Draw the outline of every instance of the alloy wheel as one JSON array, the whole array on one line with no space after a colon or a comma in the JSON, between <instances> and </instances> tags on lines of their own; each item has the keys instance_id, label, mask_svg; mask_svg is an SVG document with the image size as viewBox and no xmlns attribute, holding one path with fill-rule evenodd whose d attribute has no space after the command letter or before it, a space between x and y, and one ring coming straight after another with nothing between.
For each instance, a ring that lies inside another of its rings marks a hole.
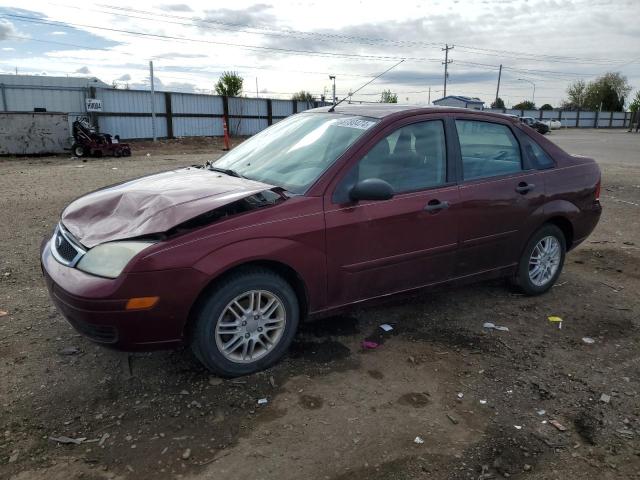
<instances>
[{"instance_id":1,"label":"alloy wheel","mask_svg":"<svg viewBox=\"0 0 640 480\"><path fill-rule=\"evenodd\" d=\"M545 285L553 279L559 267L561 259L561 245L557 238L553 236L546 236L539 240L533 249L529 261L529 278L533 284L539 287Z\"/></svg>"},{"instance_id":2,"label":"alloy wheel","mask_svg":"<svg viewBox=\"0 0 640 480\"><path fill-rule=\"evenodd\" d=\"M282 300L272 293L265 290L250 290L237 296L227 304L219 318L215 330L215 339L219 352L228 360L238 363L252 363L263 357L276 346L281 339L285 330L286 320L286 312Z\"/></svg>"}]
</instances>

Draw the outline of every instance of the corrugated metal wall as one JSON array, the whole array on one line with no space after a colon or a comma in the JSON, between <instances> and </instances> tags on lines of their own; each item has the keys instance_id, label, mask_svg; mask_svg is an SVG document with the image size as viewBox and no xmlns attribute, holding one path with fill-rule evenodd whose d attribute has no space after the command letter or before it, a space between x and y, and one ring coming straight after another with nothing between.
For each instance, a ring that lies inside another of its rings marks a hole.
<instances>
[{"instance_id":1,"label":"corrugated metal wall","mask_svg":"<svg viewBox=\"0 0 640 480\"><path fill-rule=\"evenodd\" d=\"M224 97L208 95L167 92L155 92L154 99L156 115L156 137L167 137L170 133L169 122L173 136L219 136L223 134ZM97 114L99 130L118 135L123 139L152 138L151 103L150 91L118 90L107 88L102 84L95 87L95 96L103 101L103 112ZM65 79L59 79L47 86L48 77L42 77L38 84L21 85L11 84L0 85L6 99L6 106L0 95L0 110L30 112L39 107L52 111L68 113L70 123L79 115L86 115L84 99L90 96L90 88L76 85L65 87ZM259 98L231 97L227 100L229 119L229 130L232 135L252 135L267 127L269 123L268 99ZM579 123L577 112L559 111L520 110L508 109L505 113L548 119L561 117L562 125L568 127L595 127L597 118L597 127L623 127L629 125L630 115L623 112L599 112L579 112ZM296 102L295 107L292 100L271 100L271 120L273 124L294 113L314 108L313 102ZM170 123L166 112L167 102L171 105ZM503 112L496 108L488 111Z\"/></svg>"}]
</instances>

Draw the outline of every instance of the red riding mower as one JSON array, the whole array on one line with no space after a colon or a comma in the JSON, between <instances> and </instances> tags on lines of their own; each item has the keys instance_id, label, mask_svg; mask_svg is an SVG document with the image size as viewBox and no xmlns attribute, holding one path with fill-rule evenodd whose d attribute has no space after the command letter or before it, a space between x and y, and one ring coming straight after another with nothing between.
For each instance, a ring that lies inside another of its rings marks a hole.
<instances>
[{"instance_id":1,"label":"red riding mower","mask_svg":"<svg viewBox=\"0 0 640 480\"><path fill-rule=\"evenodd\" d=\"M71 149L73 154L77 157L92 156L96 157L107 156L111 156L118 157L131 155L131 149L129 144L119 142L119 136L112 137L110 134L102 134L97 132L90 124L86 118L80 118L73 123L73 133L74 143Z\"/></svg>"}]
</instances>

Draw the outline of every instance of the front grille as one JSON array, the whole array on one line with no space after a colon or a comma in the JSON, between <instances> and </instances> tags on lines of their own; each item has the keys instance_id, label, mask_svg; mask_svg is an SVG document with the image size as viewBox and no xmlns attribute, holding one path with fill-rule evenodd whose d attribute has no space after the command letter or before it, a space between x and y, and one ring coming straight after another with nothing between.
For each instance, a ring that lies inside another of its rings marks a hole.
<instances>
[{"instance_id":1,"label":"front grille","mask_svg":"<svg viewBox=\"0 0 640 480\"><path fill-rule=\"evenodd\" d=\"M95 342L109 344L117 342L117 331L115 327L107 325L95 325L76 319L67 318L70 324L79 332Z\"/></svg>"},{"instance_id":2,"label":"front grille","mask_svg":"<svg viewBox=\"0 0 640 480\"><path fill-rule=\"evenodd\" d=\"M68 240L67 240L59 231L54 240L58 254L65 260L71 263L78 253L78 252Z\"/></svg>"},{"instance_id":3,"label":"front grille","mask_svg":"<svg viewBox=\"0 0 640 480\"><path fill-rule=\"evenodd\" d=\"M69 235L64 229L60 223L56 229L51 241L51 251L54 257L61 263L68 266L73 267L77 264L80 259L86 252L79 244L71 239Z\"/></svg>"}]
</instances>

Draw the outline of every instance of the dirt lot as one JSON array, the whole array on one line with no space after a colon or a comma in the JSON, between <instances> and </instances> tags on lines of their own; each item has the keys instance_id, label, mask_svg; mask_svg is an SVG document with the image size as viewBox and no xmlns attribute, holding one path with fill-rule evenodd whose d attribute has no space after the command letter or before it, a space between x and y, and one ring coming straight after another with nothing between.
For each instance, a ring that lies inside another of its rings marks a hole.
<instances>
[{"instance_id":1,"label":"dirt lot","mask_svg":"<svg viewBox=\"0 0 640 480\"><path fill-rule=\"evenodd\" d=\"M0 318L0 478L25 479L182 478L277 479L371 479L458 478L603 479L640 478L640 332L639 328L640 244L640 135L617 131L554 131L550 137L570 152L591 155L602 161L604 216L592 237L569 256L558 285L542 297L530 298L517 295L498 282L433 292L303 326L288 357L271 370L237 380L222 380L208 375L185 351L127 355L97 347L75 333L50 304L41 276L37 251L42 238L50 234L62 208L76 196L101 186L155 171L201 162L219 155L219 145L209 141L136 146L133 158L81 160L57 157L0 160L0 309L9 313ZM376 350L362 351L360 342L369 335L380 335L384 343ZM509 332L482 330L486 321L509 327ZM81 444L62 444L49 437L86 438ZM563 317L562 328L546 319L550 314ZM395 330L381 336L380 323L392 324ZM567 431L560 431L548 421L557 420ZM268 398L267 406L256 405L260 398ZM582 337L592 337L594 344L584 344Z\"/></svg>"}]
</instances>

